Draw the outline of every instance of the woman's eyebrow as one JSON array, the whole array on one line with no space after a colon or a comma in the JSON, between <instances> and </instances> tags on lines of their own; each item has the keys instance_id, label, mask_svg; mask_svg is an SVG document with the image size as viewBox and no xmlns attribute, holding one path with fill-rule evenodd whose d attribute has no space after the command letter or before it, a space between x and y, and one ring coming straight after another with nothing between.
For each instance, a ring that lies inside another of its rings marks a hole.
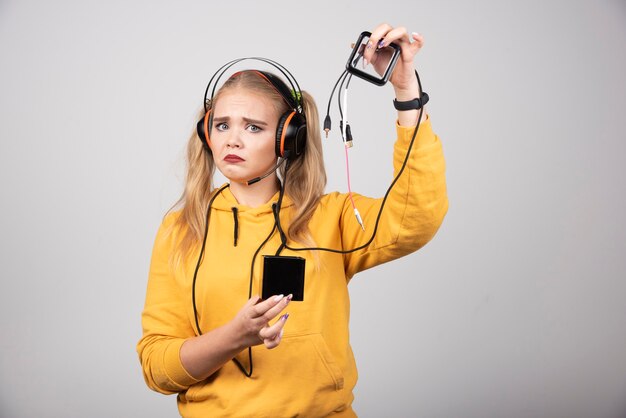
<instances>
[{"instance_id":1,"label":"woman's eyebrow","mask_svg":"<svg viewBox=\"0 0 626 418\"><path fill-rule=\"evenodd\" d=\"M268 126L268 123L264 121L245 117L241 118L246 122L258 125ZM231 120L230 116L218 116L214 118L213 119L214 122L227 122Z\"/></svg>"},{"instance_id":2,"label":"woman's eyebrow","mask_svg":"<svg viewBox=\"0 0 626 418\"><path fill-rule=\"evenodd\" d=\"M267 126L268 124L267 122L260 120L253 119L244 117L244 121L254 124Z\"/></svg>"}]
</instances>

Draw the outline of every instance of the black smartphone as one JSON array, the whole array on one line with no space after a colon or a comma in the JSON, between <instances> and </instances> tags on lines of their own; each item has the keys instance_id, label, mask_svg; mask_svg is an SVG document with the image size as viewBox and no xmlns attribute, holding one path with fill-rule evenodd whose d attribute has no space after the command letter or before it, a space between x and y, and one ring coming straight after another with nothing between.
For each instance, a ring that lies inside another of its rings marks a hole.
<instances>
[{"instance_id":1,"label":"black smartphone","mask_svg":"<svg viewBox=\"0 0 626 418\"><path fill-rule=\"evenodd\" d=\"M304 295L305 259L301 257L283 256L263 256L263 268L262 299L267 299L274 295L293 295L292 301L303 301Z\"/></svg>"},{"instance_id":2,"label":"black smartphone","mask_svg":"<svg viewBox=\"0 0 626 418\"><path fill-rule=\"evenodd\" d=\"M392 43L382 48L378 48L376 45L372 46L375 50L374 56L371 62L365 65L363 57L372 32L363 31L360 35L351 53L346 66L347 71L354 75L366 80L376 85L382 86L388 81L394 69L401 52L398 45Z\"/></svg>"}]
</instances>

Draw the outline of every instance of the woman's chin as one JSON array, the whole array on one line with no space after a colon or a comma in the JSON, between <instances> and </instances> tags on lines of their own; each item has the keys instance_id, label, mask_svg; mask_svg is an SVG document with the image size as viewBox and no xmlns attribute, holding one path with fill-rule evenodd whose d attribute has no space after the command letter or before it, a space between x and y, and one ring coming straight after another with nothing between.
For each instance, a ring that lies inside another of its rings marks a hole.
<instances>
[{"instance_id":1,"label":"woman's chin","mask_svg":"<svg viewBox=\"0 0 626 418\"><path fill-rule=\"evenodd\" d=\"M231 183L238 183L247 184L249 181L257 179L261 177L271 171L271 166L267 171L253 172L248 172L244 173L236 172L236 170L225 170L223 171L219 170L224 177ZM269 178L276 175L273 172L265 178Z\"/></svg>"},{"instance_id":2,"label":"woman's chin","mask_svg":"<svg viewBox=\"0 0 626 418\"><path fill-rule=\"evenodd\" d=\"M241 173L237 173L237 171L236 170L232 170L227 168L228 169L222 170L218 169L218 170L222 175L224 177L230 182L233 183L233 182L238 183L244 183L253 178L254 178L254 176L250 177L246 177L246 175Z\"/></svg>"}]
</instances>

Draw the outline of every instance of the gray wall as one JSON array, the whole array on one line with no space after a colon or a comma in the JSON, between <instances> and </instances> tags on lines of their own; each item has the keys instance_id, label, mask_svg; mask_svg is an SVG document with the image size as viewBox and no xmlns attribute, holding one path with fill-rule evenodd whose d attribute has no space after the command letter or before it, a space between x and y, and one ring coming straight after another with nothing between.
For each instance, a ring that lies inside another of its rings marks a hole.
<instances>
[{"instance_id":1,"label":"gray wall","mask_svg":"<svg viewBox=\"0 0 626 418\"><path fill-rule=\"evenodd\" d=\"M295 2L0 1L0 178L2 182L0 328L0 417L176 417L175 399L150 392L144 385L136 353L151 245L160 219L181 192L184 146L209 76L225 61L247 55L268 56L286 65L323 108L358 33L385 21L424 33L427 43L417 60L424 87L433 99L428 108L447 155L450 210L441 231L429 245L416 254L357 276L352 283L352 340L360 371L354 407L364 417L617 417L626 415L626 258L624 254L626 199L626 135L623 128L626 91L626 5L623 0L583 1L493 1L299 2ZM381 195L390 180L394 114L391 90L353 81L350 100L356 147L352 155L353 189L366 194ZM346 190L341 150L336 132L325 147L331 190Z\"/></svg>"}]
</instances>

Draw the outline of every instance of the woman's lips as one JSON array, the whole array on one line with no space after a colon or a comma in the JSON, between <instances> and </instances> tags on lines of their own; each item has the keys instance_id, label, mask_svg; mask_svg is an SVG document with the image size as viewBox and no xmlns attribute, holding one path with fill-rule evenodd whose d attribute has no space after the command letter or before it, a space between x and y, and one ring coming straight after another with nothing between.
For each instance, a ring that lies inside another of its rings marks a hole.
<instances>
[{"instance_id":1,"label":"woman's lips","mask_svg":"<svg viewBox=\"0 0 626 418\"><path fill-rule=\"evenodd\" d=\"M228 154L225 158L224 156L224 161L231 163L236 163L245 161L244 159L236 155L232 154Z\"/></svg>"}]
</instances>

